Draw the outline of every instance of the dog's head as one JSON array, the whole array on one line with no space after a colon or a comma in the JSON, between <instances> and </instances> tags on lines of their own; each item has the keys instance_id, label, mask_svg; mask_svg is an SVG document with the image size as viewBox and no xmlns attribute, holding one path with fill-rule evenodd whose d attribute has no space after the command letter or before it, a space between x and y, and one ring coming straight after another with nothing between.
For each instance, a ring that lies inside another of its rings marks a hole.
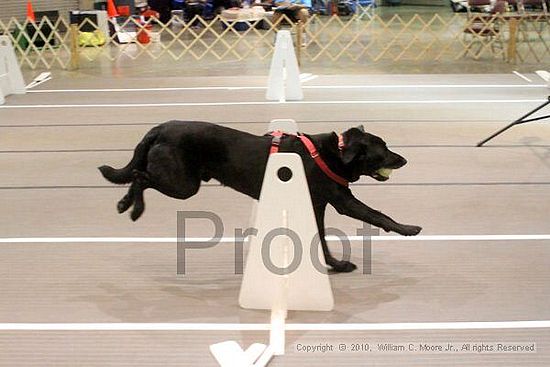
<instances>
[{"instance_id":1,"label":"dog's head","mask_svg":"<svg viewBox=\"0 0 550 367\"><path fill-rule=\"evenodd\" d=\"M359 126L348 130L343 133L344 146L342 149L342 153L341 157L344 164L349 168L352 173L352 181L358 180L361 175L367 175L379 181L384 181L388 180L392 170L397 169L403 166L407 163L406 159L388 149L386 143L379 137L365 132L363 126Z\"/></svg>"}]
</instances>

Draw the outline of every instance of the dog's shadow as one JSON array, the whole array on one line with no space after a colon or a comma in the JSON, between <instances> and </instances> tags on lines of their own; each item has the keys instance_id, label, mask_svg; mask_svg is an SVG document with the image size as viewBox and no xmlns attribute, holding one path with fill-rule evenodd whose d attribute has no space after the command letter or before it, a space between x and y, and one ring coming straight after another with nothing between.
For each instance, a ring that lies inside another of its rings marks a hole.
<instances>
[{"instance_id":1,"label":"dog's shadow","mask_svg":"<svg viewBox=\"0 0 550 367\"><path fill-rule=\"evenodd\" d=\"M167 277L159 277L147 282L147 287L137 287L133 285L126 287L122 284L110 282L104 282L97 285L95 289L91 290L84 295L70 297L70 302L80 302L92 305L108 318L123 322L213 322L219 316L225 316L224 309L237 307L236 300L232 297L233 293L238 294L238 289L235 284L225 284L224 280L220 279L217 287L211 284L198 284L194 282L190 284L175 277L171 278Z\"/></svg>"},{"instance_id":2,"label":"dog's shadow","mask_svg":"<svg viewBox=\"0 0 550 367\"><path fill-rule=\"evenodd\" d=\"M241 280L240 276L233 275L225 277L210 277L201 280L172 277L153 277L143 284L148 286L124 285L108 282L101 283L85 295L70 297L70 301L91 304L109 319L121 322L223 322L264 323L270 321L267 311L242 309L238 304L238 298ZM357 271L349 274L335 274L331 276L335 307L332 312L290 312L288 322L336 323L351 322L364 322L360 315L377 308L386 303L398 300L400 295L395 291L395 287L412 286L417 282L414 278L393 276L392 278L374 282L364 275Z\"/></svg>"},{"instance_id":3,"label":"dog's shadow","mask_svg":"<svg viewBox=\"0 0 550 367\"><path fill-rule=\"evenodd\" d=\"M192 279L164 276L151 277L143 282L137 282L126 287L112 282L99 283L96 288L86 295L71 297L70 301L91 304L107 317L102 321L171 323L175 322L190 323L269 323L270 315L268 310L249 310L240 308L238 301L241 280L240 276L233 275L222 277L200 277L203 279ZM396 289L404 287L413 287L417 282L416 278L394 275L381 277L375 280L357 271L349 274L332 274L331 280L335 303L334 310L329 312L301 311L292 311L288 313L287 323L311 323L315 324L328 323L355 323L373 321L369 316L369 311L384 307L384 305L398 300L400 296ZM231 334L244 346L260 341L267 342L269 333L264 332L239 332ZM309 331L287 333L287 345L291 345L309 336Z\"/></svg>"}]
</instances>

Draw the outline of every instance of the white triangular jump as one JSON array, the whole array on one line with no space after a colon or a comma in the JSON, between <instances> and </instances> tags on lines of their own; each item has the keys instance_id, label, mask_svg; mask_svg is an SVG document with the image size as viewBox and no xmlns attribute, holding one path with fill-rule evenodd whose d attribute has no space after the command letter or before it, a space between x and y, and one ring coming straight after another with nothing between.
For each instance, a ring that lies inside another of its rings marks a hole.
<instances>
[{"instance_id":1,"label":"white triangular jump","mask_svg":"<svg viewBox=\"0 0 550 367\"><path fill-rule=\"evenodd\" d=\"M317 239L317 228L309 190L301 157L293 153L278 153L270 155L265 172L260 198L253 211L254 228L258 230L257 235L250 238L250 246L238 303L244 308L271 310L270 342L268 346L261 344L253 344L245 353L235 340L211 345L210 349L219 364L223 367L265 367L274 355L283 355L285 351L285 338L287 310L316 311L331 311L334 304L333 296L320 243ZM298 130L296 122L290 119L271 120L268 131L278 130L296 135ZM295 268L290 271L274 272L266 266L266 262L278 268L288 268L289 264L296 264ZM279 176L279 169L288 169L292 176ZM291 231L297 243L293 245L287 236ZM301 261L294 257L296 251L294 245L301 253ZM279 234L269 238L274 229ZM262 251L268 240L271 245Z\"/></svg>"},{"instance_id":2,"label":"white triangular jump","mask_svg":"<svg viewBox=\"0 0 550 367\"><path fill-rule=\"evenodd\" d=\"M303 100L303 94L300 79L300 74L291 36L290 31L286 30L282 30L277 33L275 48L271 64L268 81L268 85L266 95L267 100L283 101L290 100Z\"/></svg>"},{"instance_id":3,"label":"white triangular jump","mask_svg":"<svg viewBox=\"0 0 550 367\"><path fill-rule=\"evenodd\" d=\"M334 304L332 291L320 242L313 240L317 238L317 228L310 195L301 157L293 153L277 153L270 156L266 169L255 221L255 227L258 231L257 235L250 238L250 246L238 303L244 308L273 310L274 306L286 310L331 311ZM278 171L285 168L291 171L292 177L286 182L279 178ZM294 256L301 251L301 260ZM293 244L289 237L294 237L293 240L300 243ZM314 246L313 257L311 252L312 241ZM284 235L287 228L290 236Z\"/></svg>"},{"instance_id":4,"label":"white triangular jump","mask_svg":"<svg viewBox=\"0 0 550 367\"><path fill-rule=\"evenodd\" d=\"M285 324L288 310L313 311L329 311L333 309L334 303L332 290L319 240L313 208L301 157L294 153L277 153L269 156L257 209L254 228L259 232L250 238L250 246L239 297L239 303L242 308L271 310L270 346L275 355L283 355L285 351Z\"/></svg>"},{"instance_id":5,"label":"white triangular jump","mask_svg":"<svg viewBox=\"0 0 550 367\"><path fill-rule=\"evenodd\" d=\"M298 132L298 127L296 121L292 119L275 119L270 121L268 128L268 132L276 131L280 131L286 133L293 134L297 134Z\"/></svg>"},{"instance_id":6,"label":"white triangular jump","mask_svg":"<svg viewBox=\"0 0 550 367\"><path fill-rule=\"evenodd\" d=\"M12 94L26 94L25 84L12 44L8 36L0 36L0 104L5 104L5 96Z\"/></svg>"}]
</instances>

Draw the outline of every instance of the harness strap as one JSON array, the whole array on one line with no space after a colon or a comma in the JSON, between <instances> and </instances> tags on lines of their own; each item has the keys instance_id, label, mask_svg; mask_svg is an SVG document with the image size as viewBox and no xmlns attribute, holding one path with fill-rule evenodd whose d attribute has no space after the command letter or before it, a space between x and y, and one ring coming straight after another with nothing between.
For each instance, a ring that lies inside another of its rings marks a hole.
<instances>
[{"instance_id":1,"label":"harness strap","mask_svg":"<svg viewBox=\"0 0 550 367\"><path fill-rule=\"evenodd\" d=\"M270 133L272 137L272 141L270 151L270 155L278 152L281 141L284 134L282 131L278 130Z\"/></svg>"},{"instance_id":2,"label":"harness strap","mask_svg":"<svg viewBox=\"0 0 550 367\"><path fill-rule=\"evenodd\" d=\"M303 134L298 134L296 137L302 142L310 154L310 155L319 168L331 179L337 183L343 186L348 187L349 184L347 180L338 175L331 170L321 157L312 141ZM291 134L286 134L281 131L274 131L269 134L272 136L272 142L270 150L270 155L278 152L282 137L286 135L293 135ZM339 135L338 147L341 152L344 146L342 135Z\"/></svg>"},{"instance_id":3,"label":"harness strap","mask_svg":"<svg viewBox=\"0 0 550 367\"><path fill-rule=\"evenodd\" d=\"M348 187L349 184L347 180L338 175L332 171L320 156L315 146L311 140L304 135L298 135L297 137L301 140L304 145L319 168L330 178L337 183L343 186Z\"/></svg>"}]
</instances>

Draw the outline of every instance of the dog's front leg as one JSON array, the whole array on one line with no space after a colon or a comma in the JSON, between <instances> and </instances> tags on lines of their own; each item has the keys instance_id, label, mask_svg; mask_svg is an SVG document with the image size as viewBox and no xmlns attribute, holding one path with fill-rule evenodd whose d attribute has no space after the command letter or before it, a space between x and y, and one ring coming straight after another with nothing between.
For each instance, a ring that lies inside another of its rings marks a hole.
<instances>
[{"instance_id":1,"label":"dog's front leg","mask_svg":"<svg viewBox=\"0 0 550 367\"><path fill-rule=\"evenodd\" d=\"M314 205L314 209L317 223L318 231L326 264L332 268L336 272L351 272L355 270L357 266L349 261L343 260L339 260L333 257L329 250L325 237L325 229L324 220L326 205L325 203Z\"/></svg>"},{"instance_id":2,"label":"dog's front leg","mask_svg":"<svg viewBox=\"0 0 550 367\"><path fill-rule=\"evenodd\" d=\"M383 229L387 232L392 231L405 236L413 236L418 234L422 229L421 227L413 225L407 225L398 223L386 215L376 210L369 207L354 197L350 189L342 189L331 203L339 213L362 221Z\"/></svg>"}]
</instances>

